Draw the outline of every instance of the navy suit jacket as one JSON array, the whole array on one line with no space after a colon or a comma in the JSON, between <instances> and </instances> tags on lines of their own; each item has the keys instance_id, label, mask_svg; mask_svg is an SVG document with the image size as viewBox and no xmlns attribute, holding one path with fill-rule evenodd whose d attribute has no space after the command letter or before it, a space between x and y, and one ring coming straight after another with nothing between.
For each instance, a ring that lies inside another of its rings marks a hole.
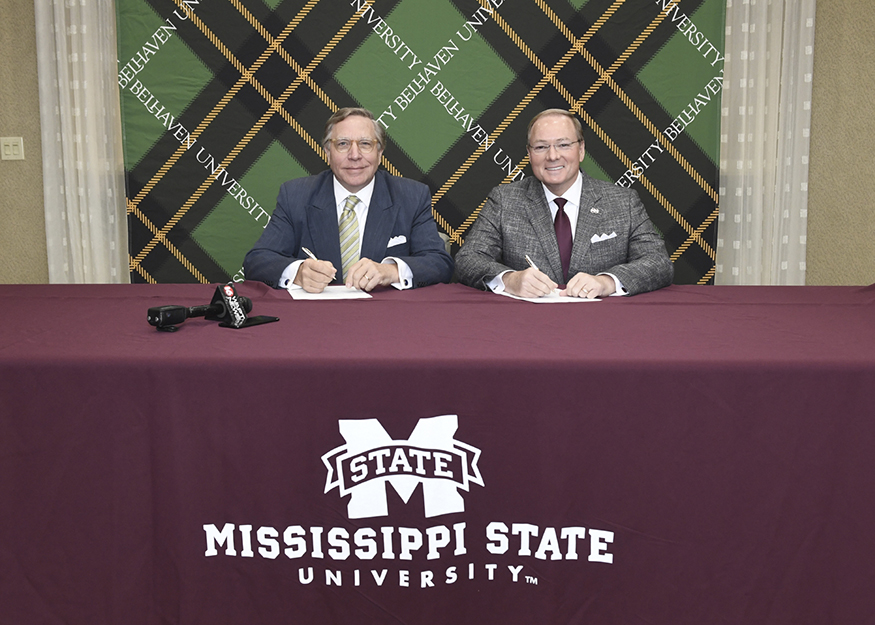
<instances>
[{"instance_id":1,"label":"navy suit jacket","mask_svg":"<svg viewBox=\"0 0 875 625\"><path fill-rule=\"evenodd\" d=\"M277 289L282 273L291 262L308 258L301 248L306 247L320 259L330 261L337 270L336 283L341 283L341 256L336 205L333 187L333 172L327 170L317 175L288 181L281 186L275 211L260 238L245 257L243 266L246 279L262 281ZM391 175L379 169L375 176L375 183L361 245L361 257L379 262L388 256L400 258L409 266L413 274L414 288L449 281L453 273L453 261L439 235L432 213L430 192L425 184ZM387 247L391 239L394 245Z\"/></svg>"},{"instance_id":2,"label":"navy suit jacket","mask_svg":"<svg viewBox=\"0 0 875 625\"><path fill-rule=\"evenodd\" d=\"M662 239L650 220L636 191L591 178L584 172L576 231L573 243L569 274L569 279L579 272L594 274L605 272L615 274L630 295L653 290L669 285L673 277L673 267ZM459 280L467 285L483 289L492 278L506 270L524 270L529 266L524 256L529 255L538 268L559 284L565 283L551 214L541 181L533 177L527 177L520 181L497 186L491 192L455 260Z\"/></svg>"}]
</instances>

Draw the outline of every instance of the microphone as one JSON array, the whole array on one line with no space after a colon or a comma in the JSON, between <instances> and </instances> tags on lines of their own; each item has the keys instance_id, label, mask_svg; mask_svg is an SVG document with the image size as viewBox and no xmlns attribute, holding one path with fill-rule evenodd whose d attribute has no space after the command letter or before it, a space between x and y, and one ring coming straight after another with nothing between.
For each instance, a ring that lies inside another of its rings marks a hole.
<instances>
[{"instance_id":1,"label":"microphone","mask_svg":"<svg viewBox=\"0 0 875 625\"><path fill-rule=\"evenodd\" d=\"M205 305L189 307L186 310L186 318L199 317L204 317L209 320L225 320L226 315L231 314L231 306L222 301ZM252 308L252 302L250 298L243 296L236 296L244 311L244 314L251 312Z\"/></svg>"},{"instance_id":2,"label":"microphone","mask_svg":"<svg viewBox=\"0 0 875 625\"><path fill-rule=\"evenodd\" d=\"M237 295L234 285L230 283L217 286L216 291L209 305L205 305L190 307L171 305L149 308L147 312L147 322L158 330L171 332L176 331L177 325L192 317L204 317L209 320L219 321L221 325L236 328L242 327L247 322L247 313L252 310L252 302L250 298Z\"/></svg>"}]
</instances>

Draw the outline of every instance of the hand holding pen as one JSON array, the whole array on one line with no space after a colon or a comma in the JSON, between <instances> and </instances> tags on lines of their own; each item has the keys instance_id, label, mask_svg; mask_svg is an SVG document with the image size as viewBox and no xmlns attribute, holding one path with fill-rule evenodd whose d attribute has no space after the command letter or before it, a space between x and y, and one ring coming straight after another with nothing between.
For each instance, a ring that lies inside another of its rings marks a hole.
<instances>
[{"instance_id":1,"label":"hand holding pen","mask_svg":"<svg viewBox=\"0 0 875 625\"><path fill-rule=\"evenodd\" d=\"M312 293L321 293L334 279L336 274L336 270L332 264L328 261L319 260L308 248L302 246L302 250L309 258L303 261L300 266L293 282L297 285L302 287L306 291Z\"/></svg>"},{"instance_id":2,"label":"hand holding pen","mask_svg":"<svg viewBox=\"0 0 875 625\"><path fill-rule=\"evenodd\" d=\"M549 294L559 286L542 272L538 268L528 255L525 255L526 260L529 265L528 269L521 271L511 272L504 274L502 278L507 292L520 297L541 297Z\"/></svg>"}]
</instances>

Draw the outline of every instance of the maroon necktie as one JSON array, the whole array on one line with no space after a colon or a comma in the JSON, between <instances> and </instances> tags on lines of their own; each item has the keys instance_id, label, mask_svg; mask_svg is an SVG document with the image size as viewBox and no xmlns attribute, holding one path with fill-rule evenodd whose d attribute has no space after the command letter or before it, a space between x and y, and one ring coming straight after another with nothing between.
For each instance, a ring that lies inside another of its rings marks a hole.
<instances>
[{"instance_id":1,"label":"maroon necktie","mask_svg":"<svg viewBox=\"0 0 875 625\"><path fill-rule=\"evenodd\" d=\"M563 274L562 280L567 281L568 274L573 243L570 220L564 210L564 205L568 201L564 198L559 197L555 199L558 208L554 222L554 226L557 239Z\"/></svg>"}]
</instances>

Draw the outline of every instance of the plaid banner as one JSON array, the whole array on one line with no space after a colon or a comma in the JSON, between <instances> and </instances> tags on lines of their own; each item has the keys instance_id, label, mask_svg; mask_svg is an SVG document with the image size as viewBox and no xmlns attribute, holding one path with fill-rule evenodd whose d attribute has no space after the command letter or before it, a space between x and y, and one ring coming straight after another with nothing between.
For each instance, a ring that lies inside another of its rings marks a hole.
<instances>
[{"instance_id":1,"label":"plaid banner","mask_svg":"<svg viewBox=\"0 0 875 625\"><path fill-rule=\"evenodd\" d=\"M119 80L122 103L132 282L220 282L243 279L242 259L269 220L281 182L327 169L320 141L325 121L338 107L359 105L372 110L390 137L381 164L388 172L424 182L431 188L436 223L458 250L492 186L531 175L525 146L527 121L541 110L554 107L574 111L583 122L587 154L582 168L592 176L636 189L665 241L675 266L675 283L711 283L714 275L724 3L714 0L309 0L118 0Z\"/></svg>"}]
</instances>

